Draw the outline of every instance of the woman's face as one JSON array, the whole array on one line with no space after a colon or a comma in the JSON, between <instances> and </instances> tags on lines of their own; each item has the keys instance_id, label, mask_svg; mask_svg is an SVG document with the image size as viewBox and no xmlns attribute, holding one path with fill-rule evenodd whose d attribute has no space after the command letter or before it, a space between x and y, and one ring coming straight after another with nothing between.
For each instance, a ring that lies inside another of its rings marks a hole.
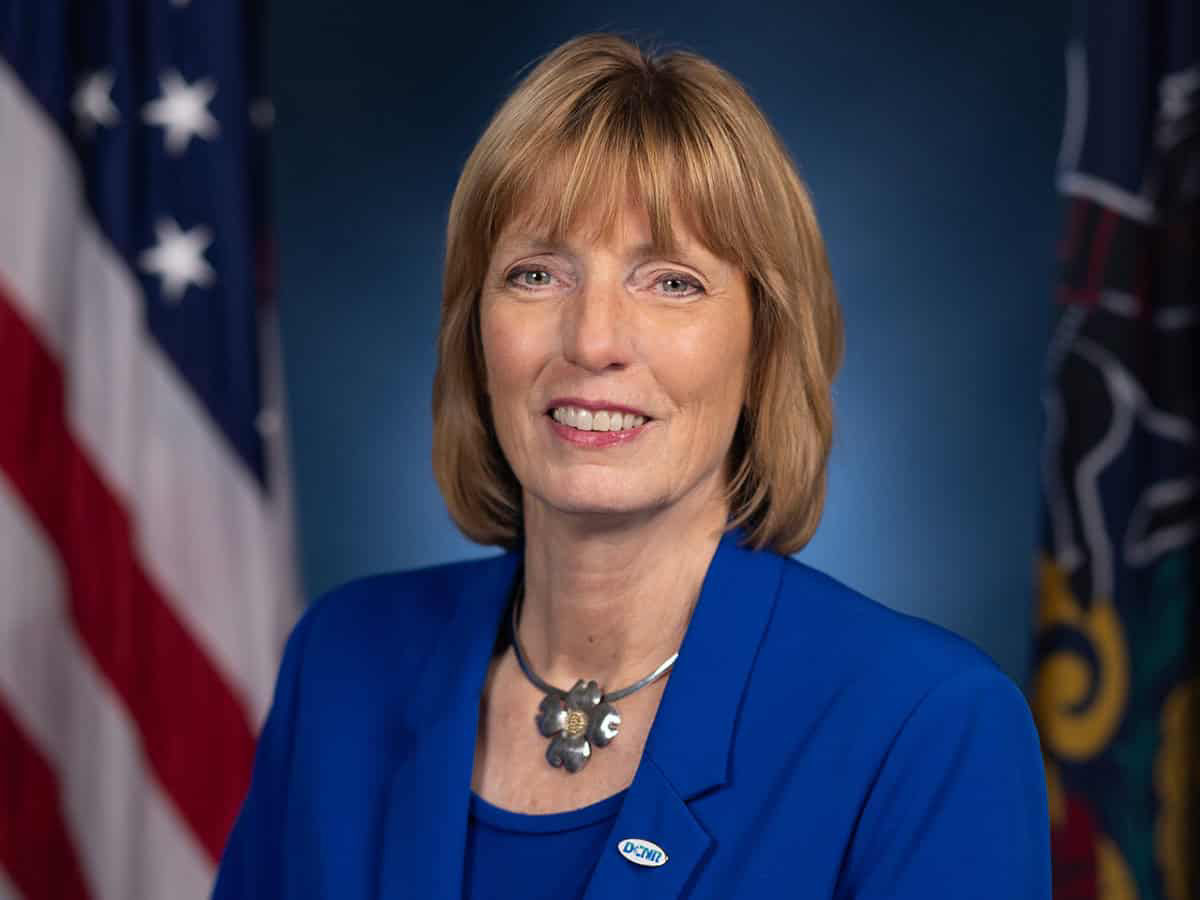
<instances>
[{"instance_id":1,"label":"woman's face","mask_svg":"<svg viewBox=\"0 0 1200 900\"><path fill-rule=\"evenodd\" d=\"M516 221L502 232L493 252L481 298L481 330L493 419L504 454L523 488L526 508L539 503L562 512L598 514L646 514L681 504L692 511L707 509L724 490L725 464L746 391L753 318L747 278L738 267L709 253L674 214L679 253L671 258L651 255L649 220L632 198L608 237L590 242L583 236L596 233L595 223L581 221L563 246L550 247Z\"/></svg>"}]
</instances>

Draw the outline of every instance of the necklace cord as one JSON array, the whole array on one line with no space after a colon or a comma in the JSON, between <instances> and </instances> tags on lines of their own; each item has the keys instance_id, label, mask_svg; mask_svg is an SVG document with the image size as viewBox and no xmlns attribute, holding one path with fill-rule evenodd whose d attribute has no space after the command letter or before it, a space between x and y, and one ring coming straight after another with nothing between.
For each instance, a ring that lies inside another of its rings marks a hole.
<instances>
[{"instance_id":1,"label":"necklace cord","mask_svg":"<svg viewBox=\"0 0 1200 900\"><path fill-rule=\"evenodd\" d=\"M522 578L517 597L514 601L511 626L514 652L521 670L532 683L545 693L565 697L568 692L547 683L536 674L529 665L519 644L518 631L518 609L523 606L524 594L524 579ZM676 651L657 668L653 672L629 686L620 690L603 693L602 702L610 702L622 699L664 676L672 667L680 654Z\"/></svg>"}]
</instances>

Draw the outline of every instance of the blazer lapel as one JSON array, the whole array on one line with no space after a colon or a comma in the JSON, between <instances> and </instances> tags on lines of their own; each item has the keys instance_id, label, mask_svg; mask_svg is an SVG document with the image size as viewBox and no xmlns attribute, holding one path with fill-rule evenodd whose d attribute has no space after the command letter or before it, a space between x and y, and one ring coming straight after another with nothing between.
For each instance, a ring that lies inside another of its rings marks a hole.
<instances>
[{"instance_id":1,"label":"blazer lapel","mask_svg":"<svg viewBox=\"0 0 1200 900\"><path fill-rule=\"evenodd\" d=\"M492 648L521 554L511 552L481 564L463 584L458 596L445 598L455 609L431 652L429 664L411 689L412 707L402 711L408 727L408 754L399 760L393 775L384 817L381 847L379 897L461 899L470 791L480 698Z\"/></svg>"},{"instance_id":2,"label":"blazer lapel","mask_svg":"<svg viewBox=\"0 0 1200 900\"><path fill-rule=\"evenodd\" d=\"M624 900L676 898L681 895L712 845L712 839L695 818L672 784L652 760L643 757L637 775L626 796L607 845L603 850L588 884L584 900L619 897ZM642 866L629 861L620 854L619 847L625 840L641 838L659 844L667 854L667 863L657 867Z\"/></svg>"},{"instance_id":3,"label":"blazer lapel","mask_svg":"<svg viewBox=\"0 0 1200 900\"><path fill-rule=\"evenodd\" d=\"M726 784L737 716L753 664L776 602L785 559L772 552L753 552L737 545L746 535L739 529L725 534L714 554L677 661L671 673L639 767L587 889L585 900L616 896L624 898L677 898L685 893L713 844L712 839L690 810L687 801ZM640 866L621 856L619 845L629 839L643 839L659 845L667 854L667 863L657 867Z\"/></svg>"}]
</instances>

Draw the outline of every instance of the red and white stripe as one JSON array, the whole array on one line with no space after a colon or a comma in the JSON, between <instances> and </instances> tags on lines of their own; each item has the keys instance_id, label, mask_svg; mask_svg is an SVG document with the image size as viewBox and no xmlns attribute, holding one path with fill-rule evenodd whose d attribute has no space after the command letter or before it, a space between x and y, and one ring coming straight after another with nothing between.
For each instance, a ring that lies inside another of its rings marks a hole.
<instances>
[{"instance_id":1,"label":"red and white stripe","mask_svg":"<svg viewBox=\"0 0 1200 900\"><path fill-rule=\"evenodd\" d=\"M83 199L80 172L64 139L5 63L0 65L0 417L0 897L175 898L206 898L225 837L248 783L255 734L266 712L283 638L297 611L284 428L267 437L273 487L268 497L145 330L144 296L125 261L100 233ZM273 322L264 324L267 404L283 409Z\"/></svg>"}]
</instances>

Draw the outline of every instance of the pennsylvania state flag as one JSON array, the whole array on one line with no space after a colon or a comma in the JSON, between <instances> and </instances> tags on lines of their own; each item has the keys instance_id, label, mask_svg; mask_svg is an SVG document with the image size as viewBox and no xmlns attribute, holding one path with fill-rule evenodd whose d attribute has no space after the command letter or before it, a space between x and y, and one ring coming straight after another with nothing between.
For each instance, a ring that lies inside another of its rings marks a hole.
<instances>
[{"instance_id":1,"label":"pennsylvania state flag","mask_svg":"<svg viewBox=\"0 0 1200 900\"><path fill-rule=\"evenodd\" d=\"M1193 0L1094 0L1076 3L1074 37L1067 52L1068 102L1058 182L1067 210L1057 322L1048 353L1044 391L1043 515L1033 705L1043 741L1051 810L1056 898L1187 900L1197 897L1198 838L1197 631L1200 624L1200 236L1200 19Z\"/></svg>"}]
</instances>

